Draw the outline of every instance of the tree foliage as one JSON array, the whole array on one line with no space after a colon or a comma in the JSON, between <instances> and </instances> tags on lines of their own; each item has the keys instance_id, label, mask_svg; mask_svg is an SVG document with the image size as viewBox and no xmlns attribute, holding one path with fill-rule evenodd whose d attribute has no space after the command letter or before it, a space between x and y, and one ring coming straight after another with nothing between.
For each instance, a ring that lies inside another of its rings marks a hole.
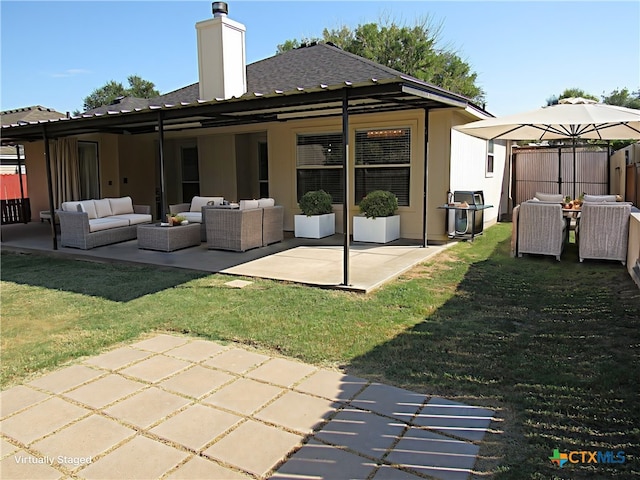
<instances>
[{"instance_id":1,"label":"tree foliage","mask_svg":"<svg viewBox=\"0 0 640 480\"><path fill-rule=\"evenodd\" d=\"M640 89L634 92L630 92L627 88L620 89L622 90L616 89L606 96L603 94L602 99L603 103L609 104L611 105L622 106L627 108L640 109Z\"/></svg>"},{"instance_id":2,"label":"tree foliage","mask_svg":"<svg viewBox=\"0 0 640 480\"><path fill-rule=\"evenodd\" d=\"M288 40L276 47L278 54L297 48L310 42L321 41L332 43L343 50L360 56L472 99L479 104L484 103L485 93L477 84L477 75L471 68L456 52L449 48L438 47L441 30L441 25L434 25L428 16L420 20L412 27L397 24L388 20L381 20L379 24L375 23L360 24L353 30L347 26L331 29L324 29L322 38L305 38L298 40Z\"/></svg>"},{"instance_id":3,"label":"tree foliage","mask_svg":"<svg viewBox=\"0 0 640 480\"><path fill-rule=\"evenodd\" d=\"M111 80L101 87L97 88L88 96L84 98L83 103L85 111L93 109L102 106L112 104L115 99L119 97L128 96L142 98L152 98L160 95L159 91L155 89L154 83L143 79L136 75L130 75L127 79L129 87L125 88L122 83Z\"/></svg>"}]
</instances>

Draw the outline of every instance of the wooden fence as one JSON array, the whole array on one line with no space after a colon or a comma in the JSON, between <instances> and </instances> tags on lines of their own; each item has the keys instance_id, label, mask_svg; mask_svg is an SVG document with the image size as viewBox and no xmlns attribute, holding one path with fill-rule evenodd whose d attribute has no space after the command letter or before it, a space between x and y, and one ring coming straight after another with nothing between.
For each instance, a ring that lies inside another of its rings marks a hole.
<instances>
[{"instance_id":1,"label":"wooden fence","mask_svg":"<svg viewBox=\"0 0 640 480\"><path fill-rule=\"evenodd\" d=\"M5 224L28 223L31 218L31 210L29 198L25 198L23 202L20 198L15 199L0 200L1 218L1 223Z\"/></svg>"}]
</instances>

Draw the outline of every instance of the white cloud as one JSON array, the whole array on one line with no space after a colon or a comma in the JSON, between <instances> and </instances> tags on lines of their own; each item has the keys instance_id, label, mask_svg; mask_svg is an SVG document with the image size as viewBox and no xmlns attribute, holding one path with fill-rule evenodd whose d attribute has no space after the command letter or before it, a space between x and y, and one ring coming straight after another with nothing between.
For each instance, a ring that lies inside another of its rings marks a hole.
<instances>
[{"instance_id":1,"label":"white cloud","mask_svg":"<svg viewBox=\"0 0 640 480\"><path fill-rule=\"evenodd\" d=\"M56 78L63 78L92 73L88 70L84 69L67 69L67 70L50 74L51 77Z\"/></svg>"}]
</instances>

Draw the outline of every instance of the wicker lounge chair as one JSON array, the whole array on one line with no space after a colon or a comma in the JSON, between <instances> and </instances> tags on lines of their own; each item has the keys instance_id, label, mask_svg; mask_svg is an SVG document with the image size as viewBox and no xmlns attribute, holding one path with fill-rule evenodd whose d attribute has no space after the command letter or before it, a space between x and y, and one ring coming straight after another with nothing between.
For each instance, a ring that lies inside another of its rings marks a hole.
<instances>
[{"instance_id":1,"label":"wicker lounge chair","mask_svg":"<svg viewBox=\"0 0 640 480\"><path fill-rule=\"evenodd\" d=\"M244 251L264 245L262 232L263 222L263 208L239 209L230 209L210 207L203 207L208 249L217 249L237 251Z\"/></svg>"},{"instance_id":2,"label":"wicker lounge chair","mask_svg":"<svg viewBox=\"0 0 640 480\"><path fill-rule=\"evenodd\" d=\"M621 261L623 265L626 263L631 203L612 202L596 203L585 202L582 206L582 210L577 230L579 257L581 262L585 259L600 259Z\"/></svg>"},{"instance_id":3,"label":"wicker lounge chair","mask_svg":"<svg viewBox=\"0 0 640 480\"><path fill-rule=\"evenodd\" d=\"M516 237L516 243L515 248L519 257L526 253L530 254L553 255L559 262L567 238L568 230L562 212L562 206L558 203L527 201L516 207L514 225Z\"/></svg>"},{"instance_id":4,"label":"wicker lounge chair","mask_svg":"<svg viewBox=\"0 0 640 480\"><path fill-rule=\"evenodd\" d=\"M282 241L284 237L283 231L284 229L284 207L282 206L263 207L263 223L262 244L265 246Z\"/></svg>"}]
</instances>

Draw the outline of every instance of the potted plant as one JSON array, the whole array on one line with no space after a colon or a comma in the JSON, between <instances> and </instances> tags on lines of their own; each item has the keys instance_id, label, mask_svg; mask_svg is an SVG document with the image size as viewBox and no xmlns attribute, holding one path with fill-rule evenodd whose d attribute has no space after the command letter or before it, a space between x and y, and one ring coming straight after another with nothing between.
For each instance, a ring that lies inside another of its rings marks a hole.
<instances>
[{"instance_id":1,"label":"potted plant","mask_svg":"<svg viewBox=\"0 0 640 480\"><path fill-rule=\"evenodd\" d=\"M302 196L299 204L302 214L294 216L295 236L305 238L321 238L335 234L335 214L332 210L332 196L324 190L308 191Z\"/></svg>"},{"instance_id":2,"label":"potted plant","mask_svg":"<svg viewBox=\"0 0 640 480\"><path fill-rule=\"evenodd\" d=\"M354 216L353 223L353 240L357 241L379 243L386 243L400 238L400 216L395 213L398 207L397 197L392 193L388 191L377 190L371 192L364 197L359 205L362 215Z\"/></svg>"}]
</instances>

